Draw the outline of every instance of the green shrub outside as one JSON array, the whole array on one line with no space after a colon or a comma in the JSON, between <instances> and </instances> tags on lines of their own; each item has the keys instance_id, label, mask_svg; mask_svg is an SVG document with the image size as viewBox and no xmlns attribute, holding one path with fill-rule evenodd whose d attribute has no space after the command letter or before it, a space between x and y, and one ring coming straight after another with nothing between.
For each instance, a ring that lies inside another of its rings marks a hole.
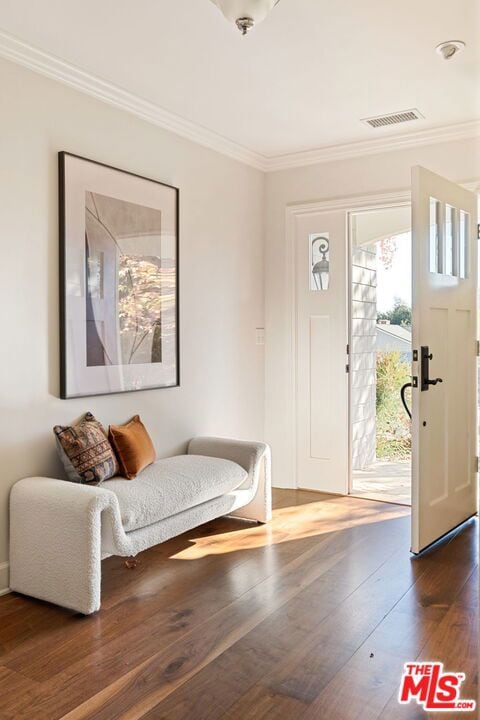
<instances>
[{"instance_id":1,"label":"green shrub outside","mask_svg":"<svg viewBox=\"0 0 480 720\"><path fill-rule=\"evenodd\" d=\"M377 442L376 453L378 459L395 460L409 459L411 450L411 431L410 420L402 404L400 396L400 390L403 384L410 381L410 364L402 360L402 353L393 351L389 352L378 352L376 364L377 374L376 397L376 419L377 425L376 432ZM406 395L407 402L410 402L410 389Z\"/></svg>"}]
</instances>

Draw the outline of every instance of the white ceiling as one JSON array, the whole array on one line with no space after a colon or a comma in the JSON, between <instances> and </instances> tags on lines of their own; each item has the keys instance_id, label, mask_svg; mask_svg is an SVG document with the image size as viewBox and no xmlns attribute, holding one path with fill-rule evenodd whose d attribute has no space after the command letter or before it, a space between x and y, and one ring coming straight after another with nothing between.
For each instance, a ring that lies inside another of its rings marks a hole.
<instances>
[{"instance_id":1,"label":"white ceiling","mask_svg":"<svg viewBox=\"0 0 480 720\"><path fill-rule=\"evenodd\" d=\"M246 37L241 37L209 0L19 0L0 0L0 28L40 50L55 56L263 156L271 157L339 144L376 139L480 119L480 2L469 0L282 0L268 18ZM379 130L369 128L360 123L361 118L417 107L426 119ZM448 63L433 51L436 45L452 38L466 41L467 51Z\"/></svg>"}]
</instances>

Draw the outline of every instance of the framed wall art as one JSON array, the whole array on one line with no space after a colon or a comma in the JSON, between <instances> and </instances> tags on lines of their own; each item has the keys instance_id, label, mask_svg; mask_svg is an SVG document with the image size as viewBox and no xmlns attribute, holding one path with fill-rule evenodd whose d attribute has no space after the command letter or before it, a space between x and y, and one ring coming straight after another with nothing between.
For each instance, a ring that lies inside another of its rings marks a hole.
<instances>
[{"instance_id":1,"label":"framed wall art","mask_svg":"<svg viewBox=\"0 0 480 720\"><path fill-rule=\"evenodd\" d=\"M177 188L62 151L59 155L60 268L61 398L70 398L175 386L179 385L178 228L179 192Z\"/></svg>"}]
</instances>

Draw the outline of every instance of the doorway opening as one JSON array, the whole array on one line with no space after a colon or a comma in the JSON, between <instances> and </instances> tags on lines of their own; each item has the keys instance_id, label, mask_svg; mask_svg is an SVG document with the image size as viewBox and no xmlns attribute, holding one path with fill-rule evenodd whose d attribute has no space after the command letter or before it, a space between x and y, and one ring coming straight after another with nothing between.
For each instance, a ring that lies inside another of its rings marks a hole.
<instances>
[{"instance_id":1,"label":"doorway opening","mask_svg":"<svg viewBox=\"0 0 480 720\"><path fill-rule=\"evenodd\" d=\"M409 414L412 350L412 253L410 204L394 207L351 213L350 218L350 345L349 349L350 393L350 494L370 499L411 505L411 427Z\"/></svg>"}]
</instances>

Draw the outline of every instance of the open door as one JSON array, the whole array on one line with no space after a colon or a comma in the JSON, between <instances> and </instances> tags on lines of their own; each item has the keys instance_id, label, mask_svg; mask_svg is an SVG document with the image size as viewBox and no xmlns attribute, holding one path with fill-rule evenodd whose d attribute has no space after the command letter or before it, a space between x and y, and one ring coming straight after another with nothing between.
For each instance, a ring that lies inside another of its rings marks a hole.
<instances>
[{"instance_id":1,"label":"open door","mask_svg":"<svg viewBox=\"0 0 480 720\"><path fill-rule=\"evenodd\" d=\"M477 201L475 195L421 167L414 167L412 173L413 348L412 437L412 553L420 552L477 512L477 317Z\"/></svg>"}]
</instances>

